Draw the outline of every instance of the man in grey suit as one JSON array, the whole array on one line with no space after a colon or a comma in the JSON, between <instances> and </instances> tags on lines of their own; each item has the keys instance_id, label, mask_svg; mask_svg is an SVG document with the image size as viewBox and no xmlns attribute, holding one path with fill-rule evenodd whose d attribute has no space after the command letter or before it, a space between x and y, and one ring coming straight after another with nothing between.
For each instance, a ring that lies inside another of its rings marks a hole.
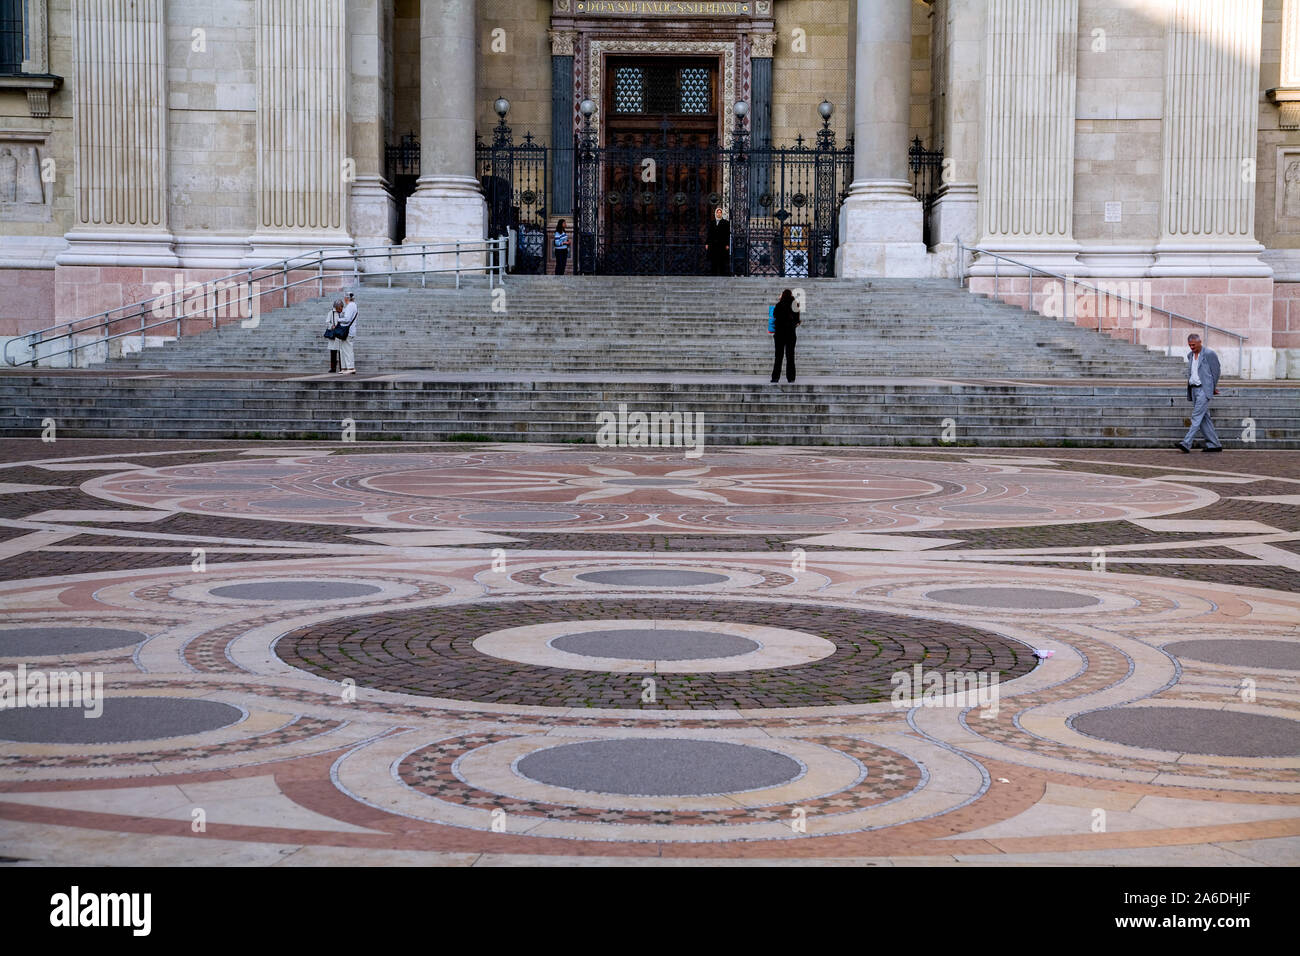
<instances>
[{"instance_id":1,"label":"man in grey suit","mask_svg":"<svg viewBox=\"0 0 1300 956\"><path fill-rule=\"evenodd\" d=\"M1200 335L1194 333L1188 336L1189 353L1188 360L1188 398L1193 404L1191 425L1184 439L1175 445L1184 453L1189 453L1198 432L1203 433L1205 441L1204 452L1222 452L1222 446L1209 414L1209 408L1212 396L1219 394L1217 384L1220 374L1220 364L1216 353L1203 347Z\"/></svg>"}]
</instances>

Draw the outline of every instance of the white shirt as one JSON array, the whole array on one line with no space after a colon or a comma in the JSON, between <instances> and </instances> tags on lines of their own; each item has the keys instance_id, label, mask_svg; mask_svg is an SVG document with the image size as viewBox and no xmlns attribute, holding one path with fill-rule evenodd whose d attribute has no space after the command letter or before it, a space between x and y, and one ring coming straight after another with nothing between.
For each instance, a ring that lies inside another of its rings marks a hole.
<instances>
[{"instance_id":1,"label":"white shirt","mask_svg":"<svg viewBox=\"0 0 1300 956\"><path fill-rule=\"evenodd\" d=\"M1199 374L1199 354L1191 354L1191 363L1189 379L1189 384L1195 386L1201 385Z\"/></svg>"},{"instance_id":2,"label":"white shirt","mask_svg":"<svg viewBox=\"0 0 1300 956\"><path fill-rule=\"evenodd\" d=\"M355 302L350 301L345 304L341 319L341 323L349 325L349 336L355 335L356 329L356 320L358 308Z\"/></svg>"}]
</instances>

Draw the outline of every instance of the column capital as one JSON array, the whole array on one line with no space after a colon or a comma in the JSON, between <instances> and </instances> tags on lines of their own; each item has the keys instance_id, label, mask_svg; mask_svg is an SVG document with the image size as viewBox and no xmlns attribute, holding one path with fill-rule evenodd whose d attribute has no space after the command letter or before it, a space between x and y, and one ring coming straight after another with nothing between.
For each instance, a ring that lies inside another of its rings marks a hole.
<instances>
[{"instance_id":1,"label":"column capital","mask_svg":"<svg viewBox=\"0 0 1300 956\"><path fill-rule=\"evenodd\" d=\"M549 30L548 35L550 40L552 56L574 56L577 42L577 31L561 30Z\"/></svg>"},{"instance_id":2,"label":"column capital","mask_svg":"<svg viewBox=\"0 0 1300 956\"><path fill-rule=\"evenodd\" d=\"M751 57L756 58L773 58L778 34L762 32L750 33L751 47Z\"/></svg>"}]
</instances>

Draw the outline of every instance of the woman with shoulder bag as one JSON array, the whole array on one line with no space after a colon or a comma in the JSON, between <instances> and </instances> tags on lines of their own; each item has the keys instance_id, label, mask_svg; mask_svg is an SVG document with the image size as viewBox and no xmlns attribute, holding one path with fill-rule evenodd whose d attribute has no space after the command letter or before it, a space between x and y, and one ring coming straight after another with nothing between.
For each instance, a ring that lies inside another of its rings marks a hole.
<instances>
[{"instance_id":1,"label":"woman with shoulder bag","mask_svg":"<svg viewBox=\"0 0 1300 956\"><path fill-rule=\"evenodd\" d=\"M340 367L340 342L333 334L343 308L342 300L336 299L329 313L325 335L330 355L330 374L337 373Z\"/></svg>"}]
</instances>

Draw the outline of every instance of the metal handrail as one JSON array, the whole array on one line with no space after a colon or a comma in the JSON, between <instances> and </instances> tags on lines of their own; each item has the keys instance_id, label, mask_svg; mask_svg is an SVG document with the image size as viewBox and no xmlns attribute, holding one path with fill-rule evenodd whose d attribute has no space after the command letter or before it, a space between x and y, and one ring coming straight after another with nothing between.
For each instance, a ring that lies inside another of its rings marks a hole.
<instances>
[{"instance_id":1,"label":"metal handrail","mask_svg":"<svg viewBox=\"0 0 1300 956\"><path fill-rule=\"evenodd\" d=\"M211 311L212 329L218 326L219 313L238 305L235 316L241 316L243 303L248 303L250 312L253 299L281 292L283 308L289 306L288 290L310 282L318 283L318 295L324 295L325 263L350 262L354 281L360 280L362 260L385 259L388 268L368 269L366 275L387 275L390 289L393 273L419 273L424 287L430 274L454 273L458 289L462 273L487 273L490 289L498 282L504 286L508 247L507 237L496 239L414 244L408 246L324 247L243 270L69 322L21 334L5 342L2 355L9 366L32 364L93 347L121 338L139 336L143 350L146 331L175 323L177 339L182 335L182 321L205 317ZM181 304L194 289L200 290L205 307L196 314L184 314ZM145 317L156 312L160 300L174 299L175 314L148 324ZM422 259L418 270L398 270L392 260L418 255ZM22 339L33 354L20 362L10 355L10 346ZM454 266L428 269L427 256L455 256ZM68 348L37 354L39 346L62 339L74 340ZM487 253L486 264L461 265L461 254ZM140 327L110 334L109 326L139 318ZM314 269L316 274L290 282L289 273ZM255 289L256 283L280 278L281 282L270 289ZM96 328L103 332L89 341L76 343L73 336L95 333ZM247 291L234 298L227 293L241 280ZM349 269L330 269L334 275L345 274ZM208 302L219 302L214 309Z\"/></svg>"},{"instance_id":2,"label":"metal handrail","mask_svg":"<svg viewBox=\"0 0 1300 956\"><path fill-rule=\"evenodd\" d=\"M1238 352L1238 377L1246 377L1243 362L1244 342L1247 336L1171 310L1139 301L1109 290L1105 290L1073 277L1061 274L978 247L967 247L958 239L959 284L963 287L967 286L966 252L987 256L994 260L994 284L993 297L998 298L1000 274L999 262L1004 261L1027 271L1029 280L1030 311L1034 311L1034 288L1033 277L1035 273L1086 289L1100 296L1134 305L1143 310L1160 312L1168 315L1168 354L1173 355L1173 320L1178 320L1203 329L1208 344L1210 330L1236 339ZM1073 297L1063 295L1063 317L1077 322L1078 315L1069 316L1068 303ZM1099 308L1097 330L1100 334L1104 330L1101 320L1104 315ZM1138 326L1134 323L1132 339L1135 345L1138 341Z\"/></svg>"}]
</instances>

